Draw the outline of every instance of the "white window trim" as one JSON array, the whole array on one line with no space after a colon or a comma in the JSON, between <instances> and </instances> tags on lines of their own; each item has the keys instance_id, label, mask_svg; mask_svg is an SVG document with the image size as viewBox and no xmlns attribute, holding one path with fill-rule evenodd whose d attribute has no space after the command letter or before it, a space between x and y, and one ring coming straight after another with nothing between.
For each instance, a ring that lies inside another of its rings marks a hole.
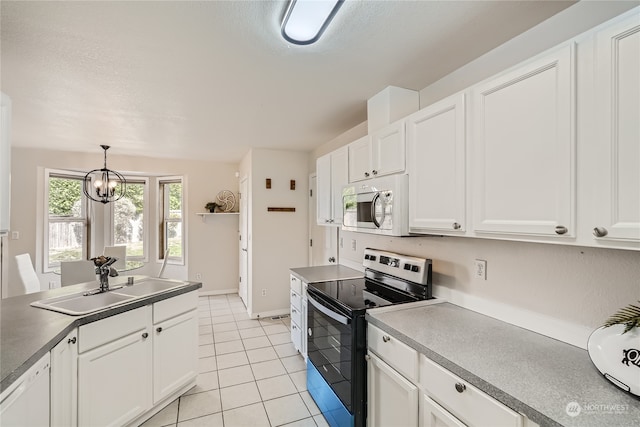
<instances>
[{"instance_id":1,"label":"white window trim","mask_svg":"<svg viewBox=\"0 0 640 427\"><path fill-rule=\"evenodd\" d=\"M43 226L41 231L42 239L42 263L41 267L43 273L50 273L60 268L58 266L49 266L49 183L50 175L65 175L84 179L85 174L76 171L45 168L44 171L43 188L42 209L42 216ZM83 238L84 252L84 260L88 257L91 252L92 241L87 240L89 236L94 234L94 226L92 205L88 202L83 194L82 196L85 200L84 206L86 222L85 232Z\"/></svg>"},{"instance_id":2,"label":"white window trim","mask_svg":"<svg viewBox=\"0 0 640 427\"><path fill-rule=\"evenodd\" d=\"M144 257L126 257L129 259L147 263L149 259L149 242L150 238L149 229L149 222L150 218L149 211L149 177L131 176L124 176L128 183L130 181L133 183L140 183L144 182L144 192L143 215L144 220L143 229L143 249ZM114 204L110 202L108 209L108 229L107 233L108 239L105 239L105 245L114 245Z\"/></svg>"},{"instance_id":3,"label":"white window trim","mask_svg":"<svg viewBox=\"0 0 640 427\"><path fill-rule=\"evenodd\" d=\"M187 250L187 228L186 185L186 176L176 175L178 176L165 176L157 177L157 183L156 188L158 199L158 203L156 228L160 234L157 237L156 247L158 248L161 237L164 238L165 229L162 221L165 210L165 206L160 206L159 200L162 199L164 203L168 203L168 199L160 192L160 186L165 183L180 181L182 188L182 197L181 201L182 211L182 216L181 220L182 224L182 257L169 257L166 264L186 266ZM161 263L164 260L159 256L164 256L163 254L157 253L157 262Z\"/></svg>"}]
</instances>

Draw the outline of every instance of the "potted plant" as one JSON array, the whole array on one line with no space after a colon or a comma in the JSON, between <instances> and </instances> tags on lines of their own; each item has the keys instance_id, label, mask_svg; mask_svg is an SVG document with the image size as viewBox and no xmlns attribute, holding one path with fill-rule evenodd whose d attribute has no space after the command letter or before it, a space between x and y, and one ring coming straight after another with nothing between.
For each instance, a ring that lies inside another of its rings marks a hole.
<instances>
[{"instance_id":1,"label":"potted plant","mask_svg":"<svg viewBox=\"0 0 640 427\"><path fill-rule=\"evenodd\" d=\"M209 202L205 205L205 209L207 209L210 213L214 213L216 208L221 206L214 202Z\"/></svg>"}]
</instances>

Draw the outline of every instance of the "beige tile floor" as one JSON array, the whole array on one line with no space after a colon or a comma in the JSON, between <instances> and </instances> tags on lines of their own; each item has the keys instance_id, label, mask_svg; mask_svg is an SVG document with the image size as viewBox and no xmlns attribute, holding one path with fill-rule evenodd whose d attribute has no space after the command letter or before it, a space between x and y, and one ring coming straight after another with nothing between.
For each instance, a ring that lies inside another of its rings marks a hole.
<instances>
[{"instance_id":1,"label":"beige tile floor","mask_svg":"<svg viewBox=\"0 0 640 427\"><path fill-rule=\"evenodd\" d=\"M193 427L198 426L216 427L251 426L259 427L292 426L328 426L306 389L306 367L303 359L295 350L290 340L289 318L252 320L246 313L246 309L238 295L219 295L199 298L199 345L199 374L196 386L144 423L144 427L161 426Z\"/></svg>"}]
</instances>

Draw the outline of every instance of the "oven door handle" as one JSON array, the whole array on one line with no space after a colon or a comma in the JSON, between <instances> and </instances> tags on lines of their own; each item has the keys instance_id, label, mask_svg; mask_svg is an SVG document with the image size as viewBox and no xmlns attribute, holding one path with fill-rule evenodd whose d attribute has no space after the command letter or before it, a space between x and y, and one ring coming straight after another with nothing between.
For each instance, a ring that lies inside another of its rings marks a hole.
<instances>
[{"instance_id":1,"label":"oven door handle","mask_svg":"<svg viewBox=\"0 0 640 427\"><path fill-rule=\"evenodd\" d=\"M350 319L347 317L337 313L326 307L318 301L313 298L309 293L307 296L308 301L318 310L322 313L334 320L344 325L348 325L350 323Z\"/></svg>"}]
</instances>

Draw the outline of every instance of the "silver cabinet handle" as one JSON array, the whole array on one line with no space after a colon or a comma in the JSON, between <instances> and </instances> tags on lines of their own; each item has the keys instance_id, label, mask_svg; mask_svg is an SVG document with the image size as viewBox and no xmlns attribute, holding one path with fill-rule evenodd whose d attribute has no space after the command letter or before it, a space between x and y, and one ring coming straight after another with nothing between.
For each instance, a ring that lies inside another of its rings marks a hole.
<instances>
[{"instance_id":1,"label":"silver cabinet handle","mask_svg":"<svg viewBox=\"0 0 640 427\"><path fill-rule=\"evenodd\" d=\"M365 177L369 177L371 175L367 172L365 172L364 175Z\"/></svg>"},{"instance_id":2,"label":"silver cabinet handle","mask_svg":"<svg viewBox=\"0 0 640 427\"><path fill-rule=\"evenodd\" d=\"M145 332L142 334L142 338L144 339L148 338L148 334L149 333Z\"/></svg>"},{"instance_id":3,"label":"silver cabinet handle","mask_svg":"<svg viewBox=\"0 0 640 427\"><path fill-rule=\"evenodd\" d=\"M372 358L367 354L366 353L364 357L366 361L368 361Z\"/></svg>"},{"instance_id":4,"label":"silver cabinet handle","mask_svg":"<svg viewBox=\"0 0 640 427\"><path fill-rule=\"evenodd\" d=\"M385 335L382 338L385 343L389 341L390 341L391 338L389 336Z\"/></svg>"},{"instance_id":5,"label":"silver cabinet handle","mask_svg":"<svg viewBox=\"0 0 640 427\"><path fill-rule=\"evenodd\" d=\"M556 226L555 229L556 234L561 235L565 234L569 231L568 230L565 226L559 225L560 226Z\"/></svg>"},{"instance_id":6,"label":"silver cabinet handle","mask_svg":"<svg viewBox=\"0 0 640 427\"><path fill-rule=\"evenodd\" d=\"M312 329L310 328L308 328L308 336L312 337L310 336L312 336Z\"/></svg>"},{"instance_id":7,"label":"silver cabinet handle","mask_svg":"<svg viewBox=\"0 0 640 427\"><path fill-rule=\"evenodd\" d=\"M605 237L608 233L607 229L603 227L595 227L593 230L593 232L594 236L599 237Z\"/></svg>"},{"instance_id":8,"label":"silver cabinet handle","mask_svg":"<svg viewBox=\"0 0 640 427\"><path fill-rule=\"evenodd\" d=\"M73 337L68 339L68 344L75 344L77 340L76 337Z\"/></svg>"},{"instance_id":9,"label":"silver cabinet handle","mask_svg":"<svg viewBox=\"0 0 640 427\"><path fill-rule=\"evenodd\" d=\"M374 170L372 171L373 175L377 175L378 173L378 171L376 170Z\"/></svg>"},{"instance_id":10,"label":"silver cabinet handle","mask_svg":"<svg viewBox=\"0 0 640 427\"><path fill-rule=\"evenodd\" d=\"M163 328L161 327L157 327L156 330L157 334L158 333L162 332Z\"/></svg>"},{"instance_id":11,"label":"silver cabinet handle","mask_svg":"<svg viewBox=\"0 0 640 427\"><path fill-rule=\"evenodd\" d=\"M458 230L462 227L461 226L459 223L455 222L453 224L453 228L454 230Z\"/></svg>"},{"instance_id":12,"label":"silver cabinet handle","mask_svg":"<svg viewBox=\"0 0 640 427\"><path fill-rule=\"evenodd\" d=\"M291 309L293 313L297 313L297 310L295 308L291 308Z\"/></svg>"},{"instance_id":13,"label":"silver cabinet handle","mask_svg":"<svg viewBox=\"0 0 640 427\"><path fill-rule=\"evenodd\" d=\"M460 393L464 392L466 389L466 385L462 383L459 382L455 384L455 389Z\"/></svg>"}]
</instances>

